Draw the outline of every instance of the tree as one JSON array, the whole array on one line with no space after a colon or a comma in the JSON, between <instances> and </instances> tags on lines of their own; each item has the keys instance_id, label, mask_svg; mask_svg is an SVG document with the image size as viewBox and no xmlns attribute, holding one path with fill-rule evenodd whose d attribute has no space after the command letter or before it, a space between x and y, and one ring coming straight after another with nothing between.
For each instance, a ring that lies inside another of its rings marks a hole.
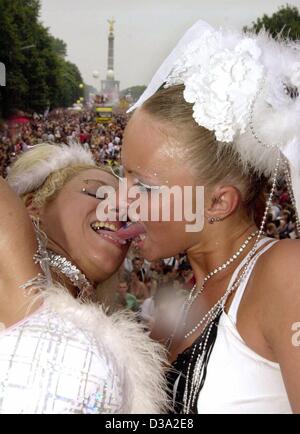
<instances>
[{"instance_id":1,"label":"tree","mask_svg":"<svg viewBox=\"0 0 300 434\"><path fill-rule=\"evenodd\" d=\"M52 37L52 41L53 47L54 50L57 55L63 58L66 58L67 54L67 47L66 43L62 40L58 38Z\"/></svg>"},{"instance_id":2,"label":"tree","mask_svg":"<svg viewBox=\"0 0 300 434\"><path fill-rule=\"evenodd\" d=\"M22 42L18 32L17 24L14 19L15 5L11 2L7 0L0 0L0 61L4 63L6 67L7 80L6 81L6 87L0 87L2 109L11 106L22 108L24 99L28 90L28 82L24 76L22 66L25 60L24 53L22 50Z\"/></svg>"},{"instance_id":3,"label":"tree","mask_svg":"<svg viewBox=\"0 0 300 434\"><path fill-rule=\"evenodd\" d=\"M62 107L68 107L72 105L81 95L81 89L79 88L79 84L82 83L82 78L80 73L76 65L68 61L62 61L60 65L60 69L59 84L58 88L59 90L59 97L56 105Z\"/></svg>"},{"instance_id":4,"label":"tree","mask_svg":"<svg viewBox=\"0 0 300 434\"><path fill-rule=\"evenodd\" d=\"M41 112L48 108L65 107L74 103L79 95L79 85L83 80L77 67L65 59L67 52L66 44L61 40L52 36L39 20L40 0L0 0L0 61L6 65L7 78L6 87L0 87L0 115L7 116L16 109Z\"/></svg>"},{"instance_id":5,"label":"tree","mask_svg":"<svg viewBox=\"0 0 300 434\"><path fill-rule=\"evenodd\" d=\"M279 8L280 9L270 17L264 14L262 18L258 18L256 22L253 22L251 28L245 27L243 31L253 31L257 33L262 29L265 28L275 39L279 34L286 38L294 40L300 39L300 14L298 8L294 6L287 5Z\"/></svg>"}]
</instances>

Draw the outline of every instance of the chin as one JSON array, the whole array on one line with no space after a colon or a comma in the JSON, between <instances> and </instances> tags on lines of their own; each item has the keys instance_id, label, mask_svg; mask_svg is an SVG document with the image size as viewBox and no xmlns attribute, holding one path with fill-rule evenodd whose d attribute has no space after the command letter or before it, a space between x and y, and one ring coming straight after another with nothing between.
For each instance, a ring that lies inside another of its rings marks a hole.
<instances>
[{"instance_id":1,"label":"chin","mask_svg":"<svg viewBox=\"0 0 300 434\"><path fill-rule=\"evenodd\" d=\"M140 253L143 257L143 258L151 262L159 259L168 257L169 256L165 256L164 253L158 250L157 249L157 248L152 249L150 248L142 248L141 250L140 248Z\"/></svg>"},{"instance_id":2,"label":"chin","mask_svg":"<svg viewBox=\"0 0 300 434\"><path fill-rule=\"evenodd\" d=\"M116 261L112 263L106 261L106 264L103 260L99 261L100 262L94 264L94 272L91 271L84 274L92 281L98 283L96 284L104 282L117 272L118 269L121 264L116 265Z\"/></svg>"}]
</instances>

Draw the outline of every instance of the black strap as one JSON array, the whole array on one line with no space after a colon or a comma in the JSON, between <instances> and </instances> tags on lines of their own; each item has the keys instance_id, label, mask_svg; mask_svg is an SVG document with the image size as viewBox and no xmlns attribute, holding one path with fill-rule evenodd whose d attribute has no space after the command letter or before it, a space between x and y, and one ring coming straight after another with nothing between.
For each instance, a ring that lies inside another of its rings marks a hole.
<instances>
[{"instance_id":1,"label":"black strap","mask_svg":"<svg viewBox=\"0 0 300 434\"><path fill-rule=\"evenodd\" d=\"M197 414L197 403L199 395L204 385L207 373L208 363L216 340L219 321L222 313L221 311L212 324L208 325L199 337L195 340L193 344L182 353L178 355L177 359L173 362L171 367L167 374L167 378L169 386L171 402L175 402L171 413L176 414L183 413L183 398L186 385L186 378L189 364L191 364L189 379L191 379L192 375L198 355L203 354L204 358L200 374L201 376L201 381L198 395L191 409L191 414ZM204 353L204 344L208 335L208 338ZM212 326L210 331L210 325Z\"/></svg>"}]
</instances>

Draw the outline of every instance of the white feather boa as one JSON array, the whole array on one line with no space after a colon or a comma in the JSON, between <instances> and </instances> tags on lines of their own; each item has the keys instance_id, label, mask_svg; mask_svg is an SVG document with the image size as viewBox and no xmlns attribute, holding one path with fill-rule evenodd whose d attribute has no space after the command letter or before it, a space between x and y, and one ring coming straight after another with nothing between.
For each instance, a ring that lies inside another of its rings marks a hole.
<instances>
[{"instance_id":1,"label":"white feather boa","mask_svg":"<svg viewBox=\"0 0 300 434\"><path fill-rule=\"evenodd\" d=\"M94 166L96 165L91 152L88 148L84 147L78 143L73 142L69 145L51 145L52 150L47 158L38 160L30 169L22 171L22 172L15 176L8 174L7 181L14 191L19 195L34 191L43 184L46 179L51 173L69 166L81 165ZM27 153L34 152L34 149L27 151ZM44 146L42 144L36 146Z\"/></svg>"},{"instance_id":2,"label":"white feather boa","mask_svg":"<svg viewBox=\"0 0 300 434\"><path fill-rule=\"evenodd\" d=\"M133 314L124 311L115 313L111 315L106 314L102 306L91 302L82 302L74 298L62 287L52 285L45 287L38 296L44 299L45 306L50 308L82 330L92 333L100 347L104 347L115 359L119 372L125 372L123 375L124 379L123 388L124 403L122 413L145 414L154 414L165 413L168 408L167 390L165 376L166 362L165 351L163 347L149 338L145 333L141 324L137 323Z\"/></svg>"}]
</instances>

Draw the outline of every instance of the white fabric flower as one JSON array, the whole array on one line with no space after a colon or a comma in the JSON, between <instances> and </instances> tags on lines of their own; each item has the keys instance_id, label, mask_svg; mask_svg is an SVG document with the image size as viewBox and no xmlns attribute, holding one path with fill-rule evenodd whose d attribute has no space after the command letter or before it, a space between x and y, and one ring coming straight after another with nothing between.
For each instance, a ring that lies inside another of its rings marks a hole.
<instances>
[{"instance_id":1,"label":"white fabric flower","mask_svg":"<svg viewBox=\"0 0 300 434\"><path fill-rule=\"evenodd\" d=\"M291 81L292 85L297 86L295 87L300 88L300 62L295 62L292 67L291 76Z\"/></svg>"},{"instance_id":2,"label":"white fabric flower","mask_svg":"<svg viewBox=\"0 0 300 434\"><path fill-rule=\"evenodd\" d=\"M193 105L193 115L196 122L203 127L215 132L217 140L224 142L232 142L236 135L244 133L248 124L252 102L259 88L260 82L263 76L263 67L259 62L261 51L255 41L247 37L242 39L230 36L230 41L221 31L208 31L202 37L194 41L188 46L183 54L176 63L167 81L166 86L184 83L185 87L184 96L185 100Z\"/></svg>"}]
</instances>

